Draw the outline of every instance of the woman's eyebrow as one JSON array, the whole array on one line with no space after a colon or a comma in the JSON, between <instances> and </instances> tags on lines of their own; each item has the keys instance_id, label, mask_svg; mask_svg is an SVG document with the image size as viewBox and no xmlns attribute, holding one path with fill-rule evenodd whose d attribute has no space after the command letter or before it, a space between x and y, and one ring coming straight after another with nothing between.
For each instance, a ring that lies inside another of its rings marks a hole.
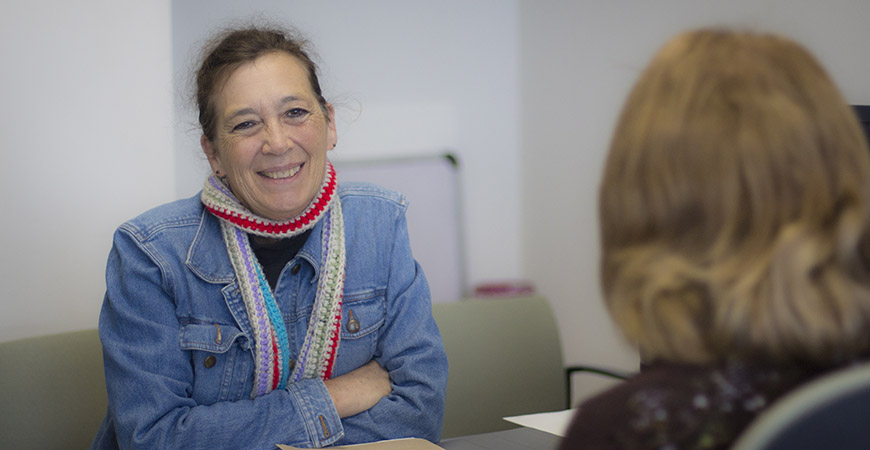
<instances>
[{"instance_id":1,"label":"woman's eyebrow","mask_svg":"<svg viewBox=\"0 0 870 450\"><path fill-rule=\"evenodd\" d=\"M225 120L230 121L236 117L245 115L250 114L256 114L256 112L253 108L247 107L249 108L243 108L233 112L227 116ZM293 95L289 95L280 99L277 103L279 105L283 105L292 102L297 101L304 100L304 98L297 96Z\"/></svg>"},{"instance_id":2,"label":"woman's eyebrow","mask_svg":"<svg viewBox=\"0 0 870 450\"><path fill-rule=\"evenodd\" d=\"M228 117L227 115L226 121L229 121L228 122L237 117L250 114L256 114L253 108L244 108L231 113Z\"/></svg>"},{"instance_id":3,"label":"woman's eyebrow","mask_svg":"<svg viewBox=\"0 0 870 450\"><path fill-rule=\"evenodd\" d=\"M285 105L284 104L296 101L304 100L304 99L298 96L293 95L289 95L284 97L279 101L280 106L281 105Z\"/></svg>"}]
</instances>

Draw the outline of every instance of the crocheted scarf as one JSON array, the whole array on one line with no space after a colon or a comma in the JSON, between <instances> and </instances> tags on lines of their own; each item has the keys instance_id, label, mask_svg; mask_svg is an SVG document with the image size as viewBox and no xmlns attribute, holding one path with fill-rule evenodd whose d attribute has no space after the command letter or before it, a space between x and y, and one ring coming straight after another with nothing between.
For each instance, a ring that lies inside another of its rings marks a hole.
<instances>
[{"instance_id":1,"label":"crocheted scarf","mask_svg":"<svg viewBox=\"0 0 870 450\"><path fill-rule=\"evenodd\" d=\"M207 178L201 196L202 203L214 215L220 219L223 237L236 277L253 331L255 346L255 374L252 398L266 394L275 389L283 389L287 383L317 377L328 379L331 375L340 337L341 306L345 273L344 225L340 201L336 194L337 184L335 171L331 163L327 162L326 174L319 193L299 216L290 220L278 222L257 216L238 201L224 180L213 175ZM296 236L315 226L321 220L324 224L321 239L321 266L316 295L304 342L291 374L289 341L282 316L262 268L254 255L248 239L249 234L277 238Z\"/></svg>"}]
</instances>

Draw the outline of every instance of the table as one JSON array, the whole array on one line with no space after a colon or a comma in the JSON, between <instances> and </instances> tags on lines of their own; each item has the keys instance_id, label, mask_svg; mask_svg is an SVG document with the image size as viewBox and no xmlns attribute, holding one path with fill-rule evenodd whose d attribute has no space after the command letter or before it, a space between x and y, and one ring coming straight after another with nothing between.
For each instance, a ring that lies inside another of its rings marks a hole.
<instances>
[{"instance_id":1,"label":"table","mask_svg":"<svg viewBox=\"0 0 870 450\"><path fill-rule=\"evenodd\" d=\"M556 450L562 441L561 437L549 433L526 427L521 427L513 429L446 439L440 442L439 446L447 450Z\"/></svg>"}]
</instances>

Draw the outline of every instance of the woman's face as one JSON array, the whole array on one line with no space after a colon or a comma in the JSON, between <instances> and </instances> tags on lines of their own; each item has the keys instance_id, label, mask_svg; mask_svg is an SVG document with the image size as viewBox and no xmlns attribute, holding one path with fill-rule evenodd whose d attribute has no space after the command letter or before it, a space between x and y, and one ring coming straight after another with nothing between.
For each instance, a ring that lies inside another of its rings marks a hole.
<instances>
[{"instance_id":1,"label":"woman's face","mask_svg":"<svg viewBox=\"0 0 870 450\"><path fill-rule=\"evenodd\" d=\"M336 143L336 133L333 108L329 104L326 115L317 100L309 81L305 67L294 57L283 52L274 52L262 56L235 69L215 97L216 119L216 138L211 142L203 135L201 143L212 169L225 176L235 196L249 209L259 216L278 221L292 218L300 214L318 193L325 174L326 154Z\"/></svg>"}]
</instances>

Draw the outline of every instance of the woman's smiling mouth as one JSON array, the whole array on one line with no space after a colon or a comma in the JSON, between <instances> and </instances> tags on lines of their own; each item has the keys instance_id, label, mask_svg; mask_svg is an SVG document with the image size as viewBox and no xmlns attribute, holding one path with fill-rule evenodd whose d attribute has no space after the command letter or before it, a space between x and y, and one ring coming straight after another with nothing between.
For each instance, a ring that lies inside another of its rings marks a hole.
<instances>
[{"instance_id":1,"label":"woman's smiling mouth","mask_svg":"<svg viewBox=\"0 0 870 450\"><path fill-rule=\"evenodd\" d=\"M271 179L283 179L290 178L296 174L303 167L300 165L289 169L274 171L262 171L257 173L264 177Z\"/></svg>"}]
</instances>

